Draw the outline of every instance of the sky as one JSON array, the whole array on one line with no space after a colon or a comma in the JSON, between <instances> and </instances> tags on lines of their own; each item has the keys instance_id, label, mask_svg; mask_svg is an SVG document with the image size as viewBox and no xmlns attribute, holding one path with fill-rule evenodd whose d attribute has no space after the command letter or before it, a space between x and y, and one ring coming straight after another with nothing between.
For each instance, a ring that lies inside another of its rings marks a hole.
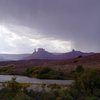
<instances>
[{"instance_id":1,"label":"sky","mask_svg":"<svg viewBox=\"0 0 100 100\"><path fill-rule=\"evenodd\" d=\"M0 0L0 53L32 53L34 50L34 48L43 48L50 52L68 52L74 49L87 52L100 52L100 0Z\"/></svg>"}]
</instances>

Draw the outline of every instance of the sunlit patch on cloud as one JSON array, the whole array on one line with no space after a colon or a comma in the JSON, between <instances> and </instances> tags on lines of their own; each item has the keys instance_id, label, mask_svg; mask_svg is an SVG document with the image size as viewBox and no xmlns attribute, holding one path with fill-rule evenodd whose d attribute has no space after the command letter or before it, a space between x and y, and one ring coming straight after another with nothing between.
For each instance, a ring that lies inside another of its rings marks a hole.
<instances>
[{"instance_id":1,"label":"sunlit patch on cloud","mask_svg":"<svg viewBox=\"0 0 100 100\"><path fill-rule=\"evenodd\" d=\"M42 39L40 39L38 40L32 39L33 43L33 47L38 48L44 48L49 51L54 52L66 52L72 50L73 45L71 41L67 41L57 40L46 38Z\"/></svg>"},{"instance_id":2,"label":"sunlit patch on cloud","mask_svg":"<svg viewBox=\"0 0 100 100\"><path fill-rule=\"evenodd\" d=\"M43 48L51 52L65 52L69 51L73 48L73 44L72 41L65 41L57 39L45 37L46 36L41 36L41 34L40 34L35 30L31 29L27 27L21 26L11 26L13 27L9 26L11 27L4 25L0 25L0 48L1 46L0 51L0 53L32 53L35 47L36 48Z\"/></svg>"}]
</instances>

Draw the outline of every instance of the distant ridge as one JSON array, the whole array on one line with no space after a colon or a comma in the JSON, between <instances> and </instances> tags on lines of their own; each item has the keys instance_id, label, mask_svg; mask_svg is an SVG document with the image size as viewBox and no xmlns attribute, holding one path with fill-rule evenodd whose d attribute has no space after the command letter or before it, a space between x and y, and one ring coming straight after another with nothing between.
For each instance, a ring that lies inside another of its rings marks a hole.
<instances>
[{"instance_id":1,"label":"distant ridge","mask_svg":"<svg viewBox=\"0 0 100 100\"><path fill-rule=\"evenodd\" d=\"M78 57L87 56L95 54L93 53L87 53L79 51L74 50L74 49L70 52L57 54L57 55L53 53L51 53L42 48L38 48L37 52L36 50L30 55L24 58L24 60L37 59L49 59L54 60L52 59L61 60L66 59L70 59Z\"/></svg>"},{"instance_id":2,"label":"distant ridge","mask_svg":"<svg viewBox=\"0 0 100 100\"><path fill-rule=\"evenodd\" d=\"M5 60L1 55L0 57L0 61L4 61Z\"/></svg>"},{"instance_id":3,"label":"distant ridge","mask_svg":"<svg viewBox=\"0 0 100 100\"><path fill-rule=\"evenodd\" d=\"M59 60L70 59L79 57L92 55L96 53L87 53L79 51L73 49L72 51L64 53L51 53L42 48L38 48L36 51L36 48L32 54L0 54L0 61L10 61L25 60L40 59L55 60Z\"/></svg>"},{"instance_id":4,"label":"distant ridge","mask_svg":"<svg viewBox=\"0 0 100 100\"><path fill-rule=\"evenodd\" d=\"M31 54L0 54L0 61L15 61L23 59L25 57L29 56Z\"/></svg>"}]
</instances>

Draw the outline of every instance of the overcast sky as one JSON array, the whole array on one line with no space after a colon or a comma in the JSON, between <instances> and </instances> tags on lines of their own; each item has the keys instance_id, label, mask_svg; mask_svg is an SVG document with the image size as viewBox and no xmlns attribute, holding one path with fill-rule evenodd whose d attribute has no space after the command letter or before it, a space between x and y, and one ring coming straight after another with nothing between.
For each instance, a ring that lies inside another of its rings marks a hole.
<instances>
[{"instance_id":1,"label":"overcast sky","mask_svg":"<svg viewBox=\"0 0 100 100\"><path fill-rule=\"evenodd\" d=\"M44 48L49 51L52 52L65 52L69 51L73 49L89 52L91 51L94 52L99 52L100 50L100 0L0 0L0 53L30 53L34 51L34 48L40 48L38 47Z\"/></svg>"}]
</instances>

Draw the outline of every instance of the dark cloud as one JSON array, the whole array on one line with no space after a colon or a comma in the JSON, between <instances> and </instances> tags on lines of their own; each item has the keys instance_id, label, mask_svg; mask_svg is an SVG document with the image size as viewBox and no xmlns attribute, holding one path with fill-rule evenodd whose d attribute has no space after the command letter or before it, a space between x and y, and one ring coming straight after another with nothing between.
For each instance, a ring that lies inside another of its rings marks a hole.
<instances>
[{"instance_id":1,"label":"dark cloud","mask_svg":"<svg viewBox=\"0 0 100 100\"><path fill-rule=\"evenodd\" d=\"M100 51L100 47L99 45L100 41L99 36L100 38L100 0L0 0L0 22L5 24L9 24L20 25L24 26L38 30L39 33L44 36L62 40L66 41L70 41L74 42L74 48L81 50L88 51L95 51L99 52ZM35 34L33 33L32 33L30 34Z\"/></svg>"}]
</instances>

